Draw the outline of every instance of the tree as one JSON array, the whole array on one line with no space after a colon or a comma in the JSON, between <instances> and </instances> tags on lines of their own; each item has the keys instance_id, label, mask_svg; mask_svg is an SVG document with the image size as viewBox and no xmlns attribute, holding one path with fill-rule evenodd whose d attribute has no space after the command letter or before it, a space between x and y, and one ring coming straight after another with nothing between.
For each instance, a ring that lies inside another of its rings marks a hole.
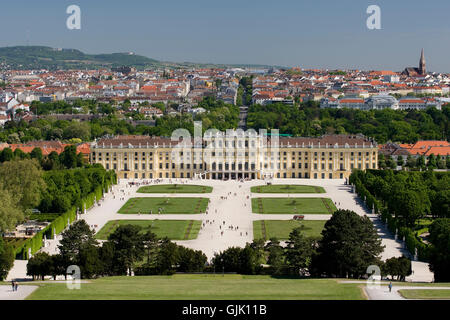
<instances>
[{"instance_id":1,"label":"tree","mask_svg":"<svg viewBox=\"0 0 450 320\"><path fill-rule=\"evenodd\" d=\"M84 141L88 141L90 139L91 133L89 124L84 122L73 122L63 130L63 138L65 139L78 138Z\"/></svg>"},{"instance_id":2,"label":"tree","mask_svg":"<svg viewBox=\"0 0 450 320\"><path fill-rule=\"evenodd\" d=\"M407 189L393 189L391 198L389 201L388 206L391 212L395 214L396 218L398 218L402 225L410 227L414 227L417 220L424 216L429 210L429 202L426 195L415 190Z\"/></svg>"},{"instance_id":3,"label":"tree","mask_svg":"<svg viewBox=\"0 0 450 320\"><path fill-rule=\"evenodd\" d=\"M239 267L237 272L241 273L242 274L256 274L260 265L259 261L258 256L255 251L250 244L247 244L241 251L239 257Z\"/></svg>"},{"instance_id":4,"label":"tree","mask_svg":"<svg viewBox=\"0 0 450 320\"><path fill-rule=\"evenodd\" d=\"M398 166L402 166L404 165L404 161L403 156L398 156L397 160L397 164Z\"/></svg>"},{"instance_id":5,"label":"tree","mask_svg":"<svg viewBox=\"0 0 450 320\"><path fill-rule=\"evenodd\" d=\"M198 250L194 250L182 246L178 246L178 272L202 272L204 269L207 261L207 257L202 251Z\"/></svg>"},{"instance_id":6,"label":"tree","mask_svg":"<svg viewBox=\"0 0 450 320\"><path fill-rule=\"evenodd\" d=\"M11 161L0 164L0 184L12 194L16 197L18 204L23 210L36 207L40 203L41 193L45 190L46 184L42 177L43 172L39 164L36 160L20 160L18 161Z\"/></svg>"},{"instance_id":7,"label":"tree","mask_svg":"<svg viewBox=\"0 0 450 320\"><path fill-rule=\"evenodd\" d=\"M102 273L102 261L100 260L99 249L97 246L91 243L84 243L81 247L77 259L77 264L80 268L82 278L87 278L89 279L99 275Z\"/></svg>"},{"instance_id":8,"label":"tree","mask_svg":"<svg viewBox=\"0 0 450 320\"><path fill-rule=\"evenodd\" d=\"M94 231L90 229L89 225L83 220L78 220L71 225L67 230L62 233L62 238L58 247L61 254L66 260L73 262L77 262L80 251L88 246L97 246L98 244L94 237Z\"/></svg>"},{"instance_id":9,"label":"tree","mask_svg":"<svg viewBox=\"0 0 450 320\"><path fill-rule=\"evenodd\" d=\"M408 155L407 159L406 166L411 169L412 168L416 167L416 160L410 155Z\"/></svg>"},{"instance_id":10,"label":"tree","mask_svg":"<svg viewBox=\"0 0 450 320\"><path fill-rule=\"evenodd\" d=\"M243 249L238 247L230 247L224 251L214 255L212 262L213 266L215 266L216 270L222 270L225 272L238 272L241 270L240 261L240 256Z\"/></svg>"},{"instance_id":11,"label":"tree","mask_svg":"<svg viewBox=\"0 0 450 320\"><path fill-rule=\"evenodd\" d=\"M284 249L281 247L280 242L277 238L271 238L268 244L266 245L265 249L269 252L268 257L267 263L270 265L270 271L272 275L279 275L283 273L282 268L283 270L284 262Z\"/></svg>"},{"instance_id":12,"label":"tree","mask_svg":"<svg viewBox=\"0 0 450 320\"><path fill-rule=\"evenodd\" d=\"M367 266L380 264L379 257L384 248L372 223L368 217L361 217L353 211L345 210L337 210L326 223L322 232L322 238L318 243L317 255L313 256L313 267L314 273L320 275L324 274L330 277L351 277L358 278L366 274Z\"/></svg>"},{"instance_id":13,"label":"tree","mask_svg":"<svg viewBox=\"0 0 450 320\"><path fill-rule=\"evenodd\" d=\"M411 261L404 256L400 257L394 257L386 260L381 268L382 274L386 276L390 275L393 281L395 276L397 281L405 281L406 276L410 275L412 271L411 266Z\"/></svg>"},{"instance_id":14,"label":"tree","mask_svg":"<svg viewBox=\"0 0 450 320\"><path fill-rule=\"evenodd\" d=\"M437 168L437 162L436 158L434 154L431 154L428 158L427 167L434 169Z\"/></svg>"},{"instance_id":15,"label":"tree","mask_svg":"<svg viewBox=\"0 0 450 320\"><path fill-rule=\"evenodd\" d=\"M14 263L14 251L12 246L7 244L3 239L3 237L0 237L0 281L3 281L7 276Z\"/></svg>"},{"instance_id":16,"label":"tree","mask_svg":"<svg viewBox=\"0 0 450 320\"><path fill-rule=\"evenodd\" d=\"M39 278L43 281L45 276L53 274L53 266L52 257L48 253L44 252L39 252L29 259L27 266L27 275L33 276L33 281L37 276L38 280Z\"/></svg>"},{"instance_id":17,"label":"tree","mask_svg":"<svg viewBox=\"0 0 450 320\"><path fill-rule=\"evenodd\" d=\"M17 199L16 199L11 192L3 188L3 187L0 183L0 204L1 202L0 211L0 233L6 232L8 230L13 230L19 222L21 222L24 218L24 214L22 209L18 205Z\"/></svg>"},{"instance_id":18,"label":"tree","mask_svg":"<svg viewBox=\"0 0 450 320\"><path fill-rule=\"evenodd\" d=\"M156 257L155 265L155 269L158 274L172 274L175 272L179 258L179 254L178 247L175 243L171 242L168 238L163 238L160 243L158 253ZM183 266L185 269L186 265Z\"/></svg>"},{"instance_id":19,"label":"tree","mask_svg":"<svg viewBox=\"0 0 450 320\"><path fill-rule=\"evenodd\" d=\"M112 243L114 247L115 259L119 265L127 270L129 275L131 273L135 262L142 260L145 254L145 247L144 243L145 239L141 232L142 228L140 226L132 225L121 225L108 237L108 241Z\"/></svg>"},{"instance_id":20,"label":"tree","mask_svg":"<svg viewBox=\"0 0 450 320\"><path fill-rule=\"evenodd\" d=\"M441 218L436 220L430 225L429 230L430 234L429 239L432 245L430 251L431 249L430 260L430 268L434 273L435 281L440 282L446 282L450 281L450 218Z\"/></svg>"},{"instance_id":21,"label":"tree","mask_svg":"<svg viewBox=\"0 0 450 320\"><path fill-rule=\"evenodd\" d=\"M30 155L32 159L36 159L40 164L41 160L42 162L43 156L41 148L36 147L31 151Z\"/></svg>"},{"instance_id":22,"label":"tree","mask_svg":"<svg viewBox=\"0 0 450 320\"><path fill-rule=\"evenodd\" d=\"M286 253L286 260L294 275L301 275L306 273L310 266L312 257L314 253L314 245L315 241L311 238L306 238L302 233L303 227L298 227L293 230L290 234L287 242Z\"/></svg>"},{"instance_id":23,"label":"tree","mask_svg":"<svg viewBox=\"0 0 450 320\"><path fill-rule=\"evenodd\" d=\"M436 192L434 196L433 201L431 201L431 212L434 217L449 218L450 218L450 190L441 190Z\"/></svg>"},{"instance_id":24,"label":"tree","mask_svg":"<svg viewBox=\"0 0 450 320\"><path fill-rule=\"evenodd\" d=\"M14 154L12 150L9 148L4 148L0 153L0 162L5 162L10 161L14 158Z\"/></svg>"},{"instance_id":25,"label":"tree","mask_svg":"<svg viewBox=\"0 0 450 320\"><path fill-rule=\"evenodd\" d=\"M420 168L424 168L425 166L425 159L423 155L421 155L417 158L416 162L416 166Z\"/></svg>"},{"instance_id":26,"label":"tree","mask_svg":"<svg viewBox=\"0 0 450 320\"><path fill-rule=\"evenodd\" d=\"M79 159L77 155L77 151L76 146L72 145L65 147L63 152L59 155L59 160L67 169L76 168L82 165L83 164L79 162Z\"/></svg>"}]
</instances>

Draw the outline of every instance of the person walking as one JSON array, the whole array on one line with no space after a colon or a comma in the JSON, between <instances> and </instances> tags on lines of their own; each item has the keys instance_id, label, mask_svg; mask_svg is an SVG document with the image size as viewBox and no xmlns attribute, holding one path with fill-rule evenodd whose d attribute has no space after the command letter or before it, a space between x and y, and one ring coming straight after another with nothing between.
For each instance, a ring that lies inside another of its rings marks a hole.
<instances>
[{"instance_id":1,"label":"person walking","mask_svg":"<svg viewBox=\"0 0 450 320\"><path fill-rule=\"evenodd\" d=\"M389 292L392 292L392 282L390 282L389 285Z\"/></svg>"},{"instance_id":2,"label":"person walking","mask_svg":"<svg viewBox=\"0 0 450 320\"><path fill-rule=\"evenodd\" d=\"M19 290L18 289L18 284L19 283L15 282L14 287L15 287L15 291Z\"/></svg>"},{"instance_id":3,"label":"person walking","mask_svg":"<svg viewBox=\"0 0 450 320\"><path fill-rule=\"evenodd\" d=\"M14 280L11 281L12 291L15 291L15 284Z\"/></svg>"}]
</instances>

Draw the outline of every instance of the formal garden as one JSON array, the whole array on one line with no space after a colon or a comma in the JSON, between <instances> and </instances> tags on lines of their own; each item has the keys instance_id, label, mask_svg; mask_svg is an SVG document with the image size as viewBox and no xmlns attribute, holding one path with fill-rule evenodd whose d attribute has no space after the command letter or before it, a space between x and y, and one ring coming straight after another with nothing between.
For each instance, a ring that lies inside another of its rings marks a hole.
<instances>
[{"instance_id":1,"label":"formal garden","mask_svg":"<svg viewBox=\"0 0 450 320\"><path fill-rule=\"evenodd\" d=\"M206 212L209 200L208 198L192 197L142 197L137 198L130 198L118 212L124 214L198 214Z\"/></svg>"},{"instance_id":2,"label":"formal garden","mask_svg":"<svg viewBox=\"0 0 450 320\"><path fill-rule=\"evenodd\" d=\"M325 188L317 186L299 185L295 185L289 184L290 185L278 184L267 184L269 185L264 185L251 187L251 192L256 193L313 193L325 193Z\"/></svg>"},{"instance_id":3,"label":"formal garden","mask_svg":"<svg viewBox=\"0 0 450 320\"><path fill-rule=\"evenodd\" d=\"M196 239L201 226L201 220L160 220L156 219L154 220L120 220L108 221L95 236L96 239L101 240L107 240L110 234L114 232L120 225L135 225L141 227L141 234L150 231L156 234L157 238L164 238L166 237L171 240L189 240Z\"/></svg>"},{"instance_id":4,"label":"formal garden","mask_svg":"<svg viewBox=\"0 0 450 320\"><path fill-rule=\"evenodd\" d=\"M328 198L302 198L288 197L286 198L252 198L252 212L262 214L333 214L337 209L332 200Z\"/></svg>"},{"instance_id":5,"label":"formal garden","mask_svg":"<svg viewBox=\"0 0 450 320\"><path fill-rule=\"evenodd\" d=\"M161 193L165 194L176 193L212 193L213 188L209 186L194 185L188 184L178 184L170 184L152 185L140 187L137 192L140 193Z\"/></svg>"}]
</instances>

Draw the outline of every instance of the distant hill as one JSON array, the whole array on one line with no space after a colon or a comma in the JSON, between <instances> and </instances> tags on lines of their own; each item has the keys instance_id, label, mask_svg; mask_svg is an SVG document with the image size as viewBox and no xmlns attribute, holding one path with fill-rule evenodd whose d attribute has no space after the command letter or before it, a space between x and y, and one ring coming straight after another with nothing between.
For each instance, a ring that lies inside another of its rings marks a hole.
<instances>
[{"instance_id":1,"label":"distant hill","mask_svg":"<svg viewBox=\"0 0 450 320\"><path fill-rule=\"evenodd\" d=\"M268 65L236 64L221 64L181 62L183 63L160 61L132 53L93 54L87 54L75 49L59 49L43 46L14 46L12 47L0 47L0 70L2 64L6 64L9 68L16 69L48 69L52 70L61 69L83 69L90 68L92 69L104 67L110 68L123 66L134 67L138 69L153 67L180 68L178 67L190 68L203 67L201 68L214 67L228 68L233 67L260 68L265 69L272 68ZM275 66L275 68L284 68L279 66Z\"/></svg>"},{"instance_id":2,"label":"distant hill","mask_svg":"<svg viewBox=\"0 0 450 320\"><path fill-rule=\"evenodd\" d=\"M87 54L75 49L55 49L50 47L40 46L17 46L13 47L6 47L0 48L0 63L5 63L12 68L21 69L33 69L44 68L53 70L56 69L80 69L102 67L110 67L125 66L141 68L159 64L157 60L152 59L132 53L124 53L102 54L93 55Z\"/></svg>"}]
</instances>

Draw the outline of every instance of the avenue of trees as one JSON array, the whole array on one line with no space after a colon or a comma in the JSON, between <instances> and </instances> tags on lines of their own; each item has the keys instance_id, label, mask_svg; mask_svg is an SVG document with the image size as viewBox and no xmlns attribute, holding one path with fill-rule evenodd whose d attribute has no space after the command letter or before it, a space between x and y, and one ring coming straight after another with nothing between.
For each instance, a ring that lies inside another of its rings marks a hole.
<instances>
[{"instance_id":1,"label":"avenue of trees","mask_svg":"<svg viewBox=\"0 0 450 320\"><path fill-rule=\"evenodd\" d=\"M363 171L355 170L350 177L350 183L355 185L356 191L365 202L369 209L373 208L381 215L381 219L386 222L391 232L397 232L400 239L404 239L407 247L413 256L417 251L419 260L430 261L430 267L435 273L435 281L446 281L450 279L449 257L450 247L450 174L446 172L435 172L430 170L422 172L415 171L411 172L386 170L369 170ZM428 240L430 244L425 243L420 236L428 231L430 233Z\"/></svg>"}]
</instances>

